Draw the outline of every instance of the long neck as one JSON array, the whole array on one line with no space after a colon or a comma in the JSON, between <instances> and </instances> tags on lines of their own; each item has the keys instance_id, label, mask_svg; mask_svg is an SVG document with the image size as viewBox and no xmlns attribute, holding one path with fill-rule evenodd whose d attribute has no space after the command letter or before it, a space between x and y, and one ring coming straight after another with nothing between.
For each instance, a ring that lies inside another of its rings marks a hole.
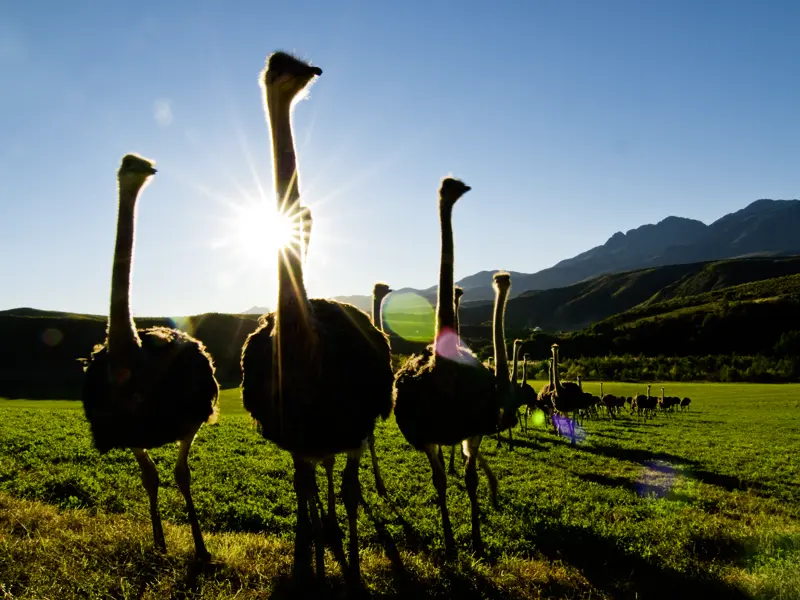
<instances>
[{"instance_id":1,"label":"long neck","mask_svg":"<svg viewBox=\"0 0 800 600\"><path fill-rule=\"evenodd\" d=\"M459 318L460 298L454 295L454 326L453 328L458 337L459 345L460 343L460 323Z\"/></svg>"},{"instance_id":2,"label":"long neck","mask_svg":"<svg viewBox=\"0 0 800 600\"><path fill-rule=\"evenodd\" d=\"M553 356L554 357L553 366L553 372L554 386L557 390L560 386L560 380L558 370L558 351L557 348Z\"/></svg>"},{"instance_id":3,"label":"long neck","mask_svg":"<svg viewBox=\"0 0 800 600\"><path fill-rule=\"evenodd\" d=\"M455 329L455 324L454 263L454 245L452 223L452 206L440 203L441 247L440 268L437 303L437 318L434 347L438 344L440 335L445 328Z\"/></svg>"},{"instance_id":4,"label":"long neck","mask_svg":"<svg viewBox=\"0 0 800 600\"><path fill-rule=\"evenodd\" d=\"M499 288L496 294L493 324L493 337L495 360L495 376L506 385L509 381L509 371L504 332L504 320L505 308L508 295L508 288Z\"/></svg>"},{"instance_id":5,"label":"long neck","mask_svg":"<svg viewBox=\"0 0 800 600\"><path fill-rule=\"evenodd\" d=\"M291 125L291 104L281 97L273 97L268 91L267 102L272 143L275 190L279 211L289 215L296 215L300 197L295 150ZM308 304L306 292L303 280L302 251L302 243L294 237L285 250L280 251L278 270L278 297L277 310L279 319L282 310L290 312L304 311Z\"/></svg>"},{"instance_id":6,"label":"long neck","mask_svg":"<svg viewBox=\"0 0 800 600\"><path fill-rule=\"evenodd\" d=\"M522 379L522 385L527 385L527 375L528 361L526 357L523 358Z\"/></svg>"},{"instance_id":7,"label":"long neck","mask_svg":"<svg viewBox=\"0 0 800 600\"><path fill-rule=\"evenodd\" d=\"M381 308L383 298L377 294L373 294L373 304L372 311L373 325L378 329L383 331L383 326Z\"/></svg>"},{"instance_id":8,"label":"long neck","mask_svg":"<svg viewBox=\"0 0 800 600\"><path fill-rule=\"evenodd\" d=\"M113 264L108 332L108 351L110 356L118 357L134 346L140 346L140 341L131 316L130 303L130 278L132 265L135 222L135 210L139 187L120 187L116 239Z\"/></svg>"},{"instance_id":9,"label":"long neck","mask_svg":"<svg viewBox=\"0 0 800 600\"><path fill-rule=\"evenodd\" d=\"M518 340L515 340L513 346L512 374L512 378L511 380L513 384L517 384L518 374L518 357L519 347Z\"/></svg>"},{"instance_id":10,"label":"long neck","mask_svg":"<svg viewBox=\"0 0 800 600\"><path fill-rule=\"evenodd\" d=\"M600 382L600 397L602 398L604 396L603 391L603 382Z\"/></svg>"},{"instance_id":11,"label":"long neck","mask_svg":"<svg viewBox=\"0 0 800 600\"><path fill-rule=\"evenodd\" d=\"M549 368L549 382L550 388L551 390L555 387L554 372L554 368L553 370L555 359L554 357L555 355L553 351L553 358L551 358Z\"/></svg>"}]
</instances>

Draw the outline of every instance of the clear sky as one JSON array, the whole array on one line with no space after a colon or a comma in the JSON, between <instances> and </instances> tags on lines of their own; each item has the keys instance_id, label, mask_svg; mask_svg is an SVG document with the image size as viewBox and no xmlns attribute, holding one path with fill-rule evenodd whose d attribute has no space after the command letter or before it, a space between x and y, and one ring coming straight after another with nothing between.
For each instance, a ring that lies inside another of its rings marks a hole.
<instances>
[{"instance_id":1,"label":"clear sky","mask_svg":"<svg viewBox=\"0 0 800 600\"><path fill-rule=\"evenodd\" d=\"M124 153L133 151L155 160L159 172L140 196L132 294L135 315L184 315L210 311L237 312L255 305L275 306L275 258L271 251L247 252L232 242L253 219L235 217L272 187L269 145L257 77L268 52L286 48L325 70L294 114L303 196L316 212L306 283L311 296L367 294L379 278L396 288L436 284L438 243L436 188L441 177L451 172L474 187L455 209L456 278L484 269L539 270L603 242L613 234L675 214L710 222L759 198L797 198L800 178L800 58L796 44L800 21L800 3L792 0L548 1L322 1L50 2L31 0L0 4L0 309L22 306L103 314L107 312L116 214L116 170Z\"/></svg>"}]
</instances>

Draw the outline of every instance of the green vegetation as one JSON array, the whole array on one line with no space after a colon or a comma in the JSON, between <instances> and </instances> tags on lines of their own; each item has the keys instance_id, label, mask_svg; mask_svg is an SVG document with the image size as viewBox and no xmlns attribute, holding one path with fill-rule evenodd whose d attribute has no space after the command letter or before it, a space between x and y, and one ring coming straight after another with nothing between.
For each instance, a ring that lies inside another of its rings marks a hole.
<instances>
[{"instance_id":1,"label":"green vegetation","mask_svg":"<svg viewBox=\"0 0 800 600\"><path fill-rule=\"evenodd\" d=\"M603 419L584 422L585 440L575 448L538 425L511 451L488 438L482 448L500 480L500 508L492 510L484 477L479 488L488 558L475 562L469 551L469 504L461 477L449 479L451 513L461 556L457 562L445 563L439 516L426 458L407 445L391 419L377 427L377 449L391 501L378 499L368 459L362 462L362 482L367 510L359 514L364 580L372 595L385 597L534 598L540 597L605 598L791 598L800 597L800 473L799 386L700 384L668 384L668 394L693 398L691 413L644 422L625 415L615 421ZM102 457L93 450L79 402L0 401L0 589L9 597L286 598L294 517L290 458L260 438L241 406L237 390L225 390L219 424L202 428L190 460L196 504L214 562L203 568L190 561L192 545L181 498L170 475L177 448L167 447L152 452L161 472L161 504L170 554L163 558L153 550L146 499L132 454L116 450ZM327 566L332 596L344 593L337 556L328 550ZM642 390L640 384L606 383L604 392L627 396ZM347 529L342 505L337 513L343 531ZM586 390L597 393L597 383L586 383ZM321 469L317 481L325 492Z\"/></svg>"}]
</instances>

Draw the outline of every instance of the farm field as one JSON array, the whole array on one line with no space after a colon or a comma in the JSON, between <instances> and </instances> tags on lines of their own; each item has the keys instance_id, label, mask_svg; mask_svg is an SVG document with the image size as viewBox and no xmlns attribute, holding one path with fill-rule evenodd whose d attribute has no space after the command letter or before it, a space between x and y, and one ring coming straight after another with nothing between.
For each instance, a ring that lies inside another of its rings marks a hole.
<instances>
[{"instance_id":1,"label":"farm field","mask_svg":"<svg viewBox=\"0 0 800 600\"><path fill-rule=\"evenodd\" d=\"M515 449L486 438L481 448L500 481L499 508L492 509L484 474L479 487L487 558L476 561L470 551L469 504L462 475L448 478L448 502L461 557L445 562L442 531L427 459L407 445L392 419L378 425L376 446L390 499L378 498L368 458L362 461L361 480L366 507L359 515L364 582L369 596L407 598L800 598L800 385L664 383L667 395L693 398L690 412L644 422L630 416L585 421L577 448L537 424L525 435L515 429ZM0 598L280 598L292 596L291 568L294 510L290 457L261 438L240 404L238 389L223 390L220 422L201 429L190 457L194 498L213 561L206 566L194 563L183 501L172 478L176 446L152 451L161 474L161 508L168 548L166 557L154 551L147 502L131 452L114 451L102 457L94 450L79 401L0 400ZM338 559L342 542L326 555L327 586L323 595L345 597ZM605 383L604 392L626 396L645 391L643 384ZM344 509L339 502L338 517L342 531L347 531ZM584 390L599 393L597 382L584 382ZM317 479L324 495L325 482L320 468Z\"/></svg>"}]
</instances>

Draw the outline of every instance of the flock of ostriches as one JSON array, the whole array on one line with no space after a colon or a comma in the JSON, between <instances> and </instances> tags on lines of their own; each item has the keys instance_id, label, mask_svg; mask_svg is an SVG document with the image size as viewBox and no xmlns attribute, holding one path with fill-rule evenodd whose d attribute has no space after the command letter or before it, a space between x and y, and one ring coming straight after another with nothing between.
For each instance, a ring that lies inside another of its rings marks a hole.
<instances>
[{"instance_id":1,"label":"flock of ostriches","mask_svg":"<svg viewBox=\"0 0 800 600\"><path fill-rule=\"evenodd\" d=\"M375 455L373 432L377 418L387 419L394 410L397 425L409 444L428 455L441 514L446 550L449 556L457 552L446 502L446 471L441 446L451 446L450 468L452 472L455 447L461 445L471 509L473 549L482 553L478 500L478 466L487 474L492 500L496 502L497 480L480 452L481 438L513 428L531 409L542 408L554 424L571 423L571 438L575 441L574 422L580 415L590 416L604 405L611 417L625 406L625 399L584 393L579 383L561 382L558 375L558 347L554 344L549 383L537 395L524 378L517 382L517 361L522 345L515 343L511 378L505 348L503 316L511 282L509 273L495 273L494 370L481 363L459 340L457 314L461 290L454 285L453 208L470 187L458 179L444 178L439 189L441 256L434 342L423 353L412 356L395 374L392 370L389 341L379 316L381 301L391 290L384 284L375 284L373 318L353 306L328 299L308 299L302 273L312 230L312 212L301 204L291 118L294 102L307 85L323 71L281 51L270 55L261 78L271 137L276 197L279 211L293 220L296 235L279 253L277 310L262 317L258 329L248 337L241 354L243 404L257 422L264 437L293 455L297 510L294 565L295 577L312 575L312 547L316 546L318 575L323 547L316 505L315 465L321 464L327 473L327 518L335 524L334 455L347 455L340 488L349 523L347 579L360 581L357 516L360 499L359 462L365 447L371 452L378 494L386 495ZM160 327L137 330L131 316L129 296L136 204L141 189L156 171L152 162L131 153L123 158L118 172L119 204L107 339L87 361L82 401L95 446L102 454L114 448L131 448L140 466L143 486L148 493L155 545L164 553L166 546L158 508L159 474L147 450L178 441L179 449L174 475L185 501L198 559L209 559L191 496L188 452L201 424L217 420L219 389L212 360L201 343L182 331ZM686 408L689 399L653 398L649 394L627 399L631 409L647 417L659 407L667 410L676 403Z\"/></svg>"}]
</instances>

